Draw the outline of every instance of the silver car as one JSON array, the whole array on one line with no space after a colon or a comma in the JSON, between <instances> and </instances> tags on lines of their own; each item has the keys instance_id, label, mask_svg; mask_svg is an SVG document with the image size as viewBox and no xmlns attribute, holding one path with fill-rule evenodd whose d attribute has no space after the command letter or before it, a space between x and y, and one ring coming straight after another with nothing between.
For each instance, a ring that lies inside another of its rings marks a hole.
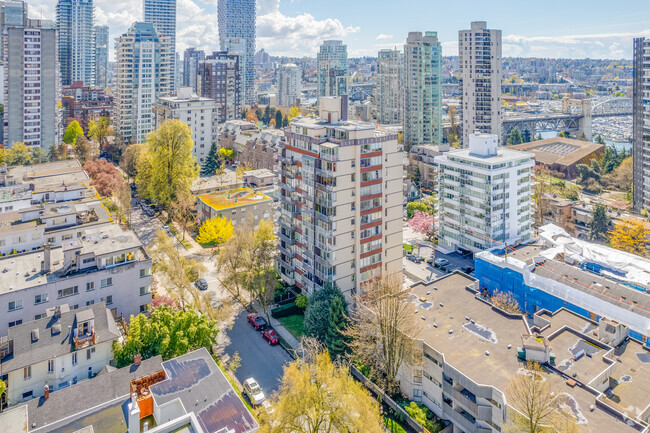
<instances>
[{"instance_id":1,"label":"silver car","mask_svg":"<svg viewBox=\"0 0 650 433\"><path fill-rule=\"evenodd\" d=\"M252 405L257 406L261 404L265 401L265 396L256 380L252 377L245 380L243 384L245 394L247 395Z\"/></svg>"}]
</instances>

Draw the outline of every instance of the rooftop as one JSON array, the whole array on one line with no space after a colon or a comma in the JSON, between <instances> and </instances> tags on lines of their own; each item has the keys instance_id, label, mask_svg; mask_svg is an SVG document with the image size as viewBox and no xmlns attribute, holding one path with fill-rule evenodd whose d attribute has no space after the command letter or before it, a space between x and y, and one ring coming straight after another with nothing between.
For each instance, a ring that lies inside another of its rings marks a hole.
<instances>
[{"instance_id":1,"label":"rooftop","mask_svg":"<svg viewBox=\"0 0 650 433\"><path fill-rule=\"evenodd\" d=\"M260 192L255 191L249 188L238 188L225 191L216 192L200 195L197 198L216 211L217 211L255 204L264 203L272 200L271 198Z\"/></svg>"},{"instance_id":2,"label":"rooftop","mask_svg":"<svg viewBox=\"0 0 650 433\"><path fill-rule=\"evenodd\" d=\"M492 307L487 300L482 299L473 289L475 280L458 273L454 273L428 283L417 283L410 287L414 318L424 327L417 337L444 355L445 361L477 383L492 386L506 393L508 383L522 366L517 357L516 347L521 345L522 335L532 333L524 316L507 316ZM635 430L598 408L589 412L590 405L594 404L595 396L583 387L571 388L565 384L566 377L548 371L545 375L556 389L567 394L574 400L577 412L586 422L580 425L582 432L600 432L604 431L631 432ZM557 354L556 368L563 359L572 355L567 351L583 340L580 333L593 329L594 323L563 309L545 316L551 320L550 332L558 331L564 327L577 327L574 332L563 331L550 342L552 350ZM587 384L607 367L603 357L611 348L604 345L602 350L595 348L592 357L582 357L576 369L567 372L579 371L577 379ZM649 404L648 392L642 389L643 372L636 385L640 388L626 395L630 405L642 408ZM628 368L636 369L637 362L629 365L618 365L617 371ZM632 342L628 344L631 353L641 349Z\"/></svg>"},{"instance_id":3,"label":"rooftop","mask_svg":"<svg viewBox=\"0 0 650 433\"><path fill-rule=\"evenodd\" d=\"M8 329L8 341L13 340L13 352L1 361L2 371L6 373L50 359L76 351L78 346L75 346L74 333L68 333L69 328L74 330L78 324L90 320L94 320L94 344L115 340L121 336L111 312L106 307L104 302L82 307L76 310L61 312L58 318L56 314L52 314L47 317L12 327Z\"/></svg>"},{"instance_id":4,"label":"rooftop","mask_svg":"<svg viewBox=\"0 0 650 433\"><path fill-rule=\"evenodd\" d=\"M535 159L538 163L549 164L572 165L581 161L585 158L598 152L603 151L605 146L601 144L568 138L557 137L546 139L507 147L510 149L529 152L535 154Z\"/></svg>"},{"instance_id":5,"label":"rooftop","mask_svg":"<svg viewBox=\"0 0 650 433\"><path fill-rule=\"evenodd\" d=\"M533 158L535 154L523 152L502 147L497 148L497 155L485 157L471 154L469 149L452 150L436 157L436 161L443 161L450 160L453 158L465 161L491 165L517 161L523 158Z\"/></svg>"}]
</instances>

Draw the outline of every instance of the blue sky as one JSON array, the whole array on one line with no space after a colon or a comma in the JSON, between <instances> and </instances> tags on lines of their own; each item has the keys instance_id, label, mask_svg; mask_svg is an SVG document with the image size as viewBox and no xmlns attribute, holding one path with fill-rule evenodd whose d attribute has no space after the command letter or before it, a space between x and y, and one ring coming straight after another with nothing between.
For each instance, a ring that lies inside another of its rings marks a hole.
<instances>
[{"instance_id":1,"label":"blue sky","mask_svg":"<svg viewBox=\"0 0 650 433\"><path fill-rule=\"evenodd\" d=\"M273 55L314 56L320 42L325 39L341 39L347 44L351 56L374 55L380 49L402 45L409 31L437 30L446 55L456 54L457 30L468 28L470 21L485 20L490 28L502 29L505 56L621 58L631 58L632 37L641 35L650 37L650 0L607 1L603 0L548 0L544 2L488 0L459 0L453 1L425 0L323 0L258 0L258 48L264 48ZM177 0L178 27L177 32L178 50L194 45L209 51L218 49L216 0ZM132 22L141 18L141 0L95 0L97 23L109 25L112 39L125 31ZM29 0L32 15L53 19L56 0Z\"/></svg>"}]
</instances>

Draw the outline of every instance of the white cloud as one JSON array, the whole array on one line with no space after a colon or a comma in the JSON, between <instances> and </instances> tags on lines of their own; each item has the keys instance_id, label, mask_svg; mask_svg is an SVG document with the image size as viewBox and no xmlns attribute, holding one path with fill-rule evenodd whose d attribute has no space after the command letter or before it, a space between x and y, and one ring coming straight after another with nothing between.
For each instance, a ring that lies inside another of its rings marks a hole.
<instances>
[{"instance_id":1,"label":"white cloud","mask_svg":"<svg viewBox=\"0 0 650 433\"><path fill-rule=\"evenodd\" d=\"M376 38L377 41L392 39L394 37L393 34L389 34L391 35L380 33Z\"/></svg>"}]
</instances>

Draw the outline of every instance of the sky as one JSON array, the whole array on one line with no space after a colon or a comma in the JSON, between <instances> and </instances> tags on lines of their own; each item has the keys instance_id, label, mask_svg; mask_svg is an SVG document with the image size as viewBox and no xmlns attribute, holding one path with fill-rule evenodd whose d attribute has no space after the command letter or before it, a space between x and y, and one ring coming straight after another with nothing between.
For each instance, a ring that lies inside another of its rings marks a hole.
<instances>
[{"instance_id":1,"label":"sky","mask_svg":"<svg viewBox=\"0 0 650 433\"><path fill-rule=\"evenodd\" d=\"M640 36L650 37L650 0L548 0L542 1L464 0L257 0L257 49L263 48L272 55L298 57L315 55L321 42L328 39L341 39L348 45L349 57L376 56L379 49L401 47L409 31L437 31L445 55L457 55L457 31L468 28L471 21L487 21L489 28L503 30L503 56L540 57L630 59L632 55L632 38ZM208 52L218 50L217 0L177 0L177 51L181 52L189 46L195 46ZM142 0L94 0L96 25L109 25L111 40L126 31L133 22L142 19ZM56 0L27 0L30 5L30 17L55 19Z\"/></svg>"}]
</instances>

